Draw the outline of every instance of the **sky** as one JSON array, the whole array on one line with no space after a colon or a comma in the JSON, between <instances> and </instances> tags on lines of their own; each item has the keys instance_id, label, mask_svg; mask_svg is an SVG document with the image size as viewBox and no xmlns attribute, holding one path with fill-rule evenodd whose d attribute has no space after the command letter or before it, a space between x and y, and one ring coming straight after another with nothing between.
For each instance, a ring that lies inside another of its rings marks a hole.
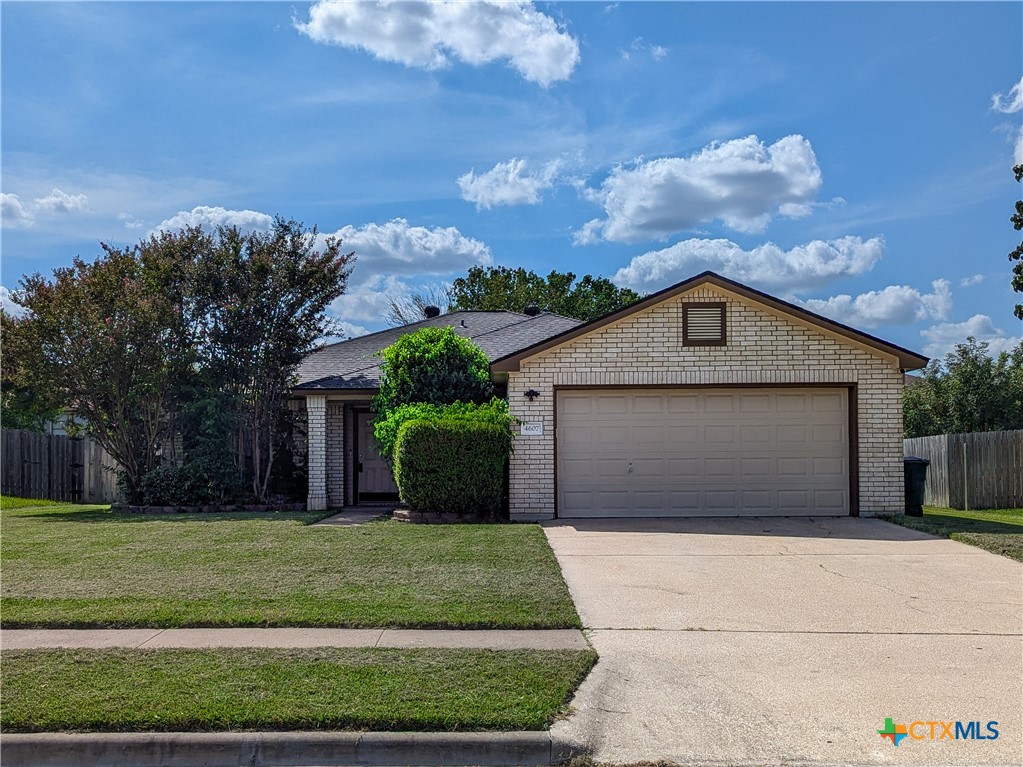
<instances>
[{"instance_id":1,"label":"sky","mask_svg":"<svg viewBox=\"0 0 1023 767\"><path fill-rule=\"evenodd\" d=\"M1021 340L1007 254L1020 240L1008 219L1021 192L1010 169L1023 158L1023 3L1001 3L468 3L209 3L4 2L0 4L0 297L8 309L21 276L97 258L101 242L130 245L161 229L229 223L247 230L266 228L275 214L340 237L357 258L347 292L329 308L350 335L385 328L388 299L438 289L478 264L599 275L647 294L709 269L930 357L941 357L969 336L988 341L993 352L1011 348Z\"/></svg>"}]
</instances>

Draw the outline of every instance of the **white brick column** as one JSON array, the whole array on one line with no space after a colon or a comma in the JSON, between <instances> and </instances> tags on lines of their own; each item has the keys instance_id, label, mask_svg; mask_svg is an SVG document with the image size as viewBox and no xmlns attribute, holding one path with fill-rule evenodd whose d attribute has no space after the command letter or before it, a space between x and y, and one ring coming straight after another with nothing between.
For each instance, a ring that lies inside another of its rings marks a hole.
<instances>
[{"instance_id":1,"label":"white brick column","mask_svg":"<svg viewBox=\"0 0 1023 767\"><path fill-rule=\"evenodd\" d=\"M327 412L325 395L306 395L307 420L307 459L308 481L307 509L311 511L323 510L327 508L328 501L326 483L326 438Z\"/></svg>"}]
</instances>

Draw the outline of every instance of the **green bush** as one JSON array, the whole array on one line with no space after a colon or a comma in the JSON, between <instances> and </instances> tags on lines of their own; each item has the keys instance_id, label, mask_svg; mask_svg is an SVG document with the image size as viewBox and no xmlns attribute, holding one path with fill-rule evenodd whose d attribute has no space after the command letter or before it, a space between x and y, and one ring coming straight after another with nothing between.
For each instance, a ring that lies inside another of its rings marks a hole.
<instances>
[{"instance_id":1,"label":"green bush","mask_svg":"<svg viewBox=\"0 0 1023 767\"><path fill-rule=\"evenodd\" d=\"M460 402L444 405L425 403L413 403L401 405L387 412L377 415L374 421L374 434L378 443L380 455L393 465L398 435L402 425L411 420L449 420L491 423L502 427L510 433L513 420L508 412L507 402L496 397L482 404Z\"/></svg>"},{"instance_id":2,"label":"green bush","mask_svg":"<svg viewBox=\"0 0 1023 767\"><path fill-rule=\"evenodd\" d=\"M144 475L141 482L142 498L145 505L152 506L179 506L193 504L196 494L196 488L193 480L194 474L190 468L166 465L155 468Z\"/></svg>"},{"instance_id":3,"label":"green bush","mask_svg":"<svg viewBox=\"0 0 1023 767\"><path fill-rule=\"evenodd\" d=\"M378 354L382 357L380 390L373 403L375 412L386 414L399 406L411 403L425 403L441 405L457 402L485 402L493 396L493 388L489 374L489 361L485 353L471 341L460 336L450 327L426 327L401 337Z\"/></svg>"},{"instance_id":4,"label":"green bush","mask_svg":"<svg viewBox=\"0 0 1023 767\"><path fill-rule=\"evenodd\" d=\"M399 427L395 455L395 476L401 497L413 510L424 512L448 512L486 517L497 516L501 510L504 487L504 465L512 450L512 433L507 426L493 421L462 419L407 420Z\"/></svg>"}]
</instances>

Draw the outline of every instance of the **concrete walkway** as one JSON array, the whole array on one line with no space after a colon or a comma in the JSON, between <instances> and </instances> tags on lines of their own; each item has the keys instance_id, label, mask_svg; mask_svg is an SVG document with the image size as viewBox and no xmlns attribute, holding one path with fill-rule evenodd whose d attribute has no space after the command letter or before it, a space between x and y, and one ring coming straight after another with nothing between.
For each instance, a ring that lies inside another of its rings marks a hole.
<instances>
[{"instance_id":1,"label":"concrete walkway","mask_svg":"<svg viewBox=\"0 0 1023 767\"><path fill-rule=\"evenodd\" d=\"M590 646L581 631L575 630L430 630L384 629L280 628L245 628L211 629L194 629L61 630L0 630L0 647L4 650L70 648L133 648L137 649L242 647L283 648L341 647L350 648L380 647L385 648L468 648L502 650L513 649L586 649Z\"/></svg>"},{"instance_id":2,"label":"concrete walkway","mask_svg":"<svg viewBox=\"0 0 1023 767\"><path fill-rule=\"evenodd\" d=\"M596 761L618 763L662 760L687 765L1023 765L1023 565L973 547L871 519L732 519L565 521L544 526L600 661L571 701L576 713L552 727L552 736L589 746ZM929 739L927 721L997 723L998 739ZM887 717L904 726L923 721L898 747L879 736Z\"/></svg>"}]
</instances>

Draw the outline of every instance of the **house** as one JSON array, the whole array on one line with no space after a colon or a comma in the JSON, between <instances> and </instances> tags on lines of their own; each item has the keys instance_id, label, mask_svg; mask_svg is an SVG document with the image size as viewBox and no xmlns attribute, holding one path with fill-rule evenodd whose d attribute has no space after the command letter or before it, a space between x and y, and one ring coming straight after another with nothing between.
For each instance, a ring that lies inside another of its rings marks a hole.
<instances>
[{"instance_id":1,"label":"house","mask_svg":"<svg viewBox=\"0 0 1023 767\"><path fill-rule=\"evenodd\" d=\"M381 373L377 353L405 334L429 326L451 327L460 335L471 339L493 360L505 357L579 325L580 321L548 313L525 314L507 311L458 311L442 315L434 313L422 321L325 346L306 357L298 371L298 383L292 393L304 399L307 416L307 469L309 478L308 509L319 509L397 500L398 492L389 468L376 451L372 425L371 401L379 389ZM496 395L505 397L507 375L495 383Z\"/></svg>"},{"instance_id":2,"label":"house","mask_svg":"<svg viewBox=\"0 0 1023 767\"><path fill-rule=\"evenodd\" d=\"M927 358L708 271L594 321L582 323L548 314L457 312L317 350L303 364L295 394L307 398L308 424L309 508L363 502L395 492L385 467L367 455L369 403L380 378L373 353L404 332L426 324L450 325L479 344L490 357L492 376L520 424L509 472L510 516L514 520L586 517L853 515L903 511L902 398L905 371L923 368Z\"/></svg>"}]
</instances>

